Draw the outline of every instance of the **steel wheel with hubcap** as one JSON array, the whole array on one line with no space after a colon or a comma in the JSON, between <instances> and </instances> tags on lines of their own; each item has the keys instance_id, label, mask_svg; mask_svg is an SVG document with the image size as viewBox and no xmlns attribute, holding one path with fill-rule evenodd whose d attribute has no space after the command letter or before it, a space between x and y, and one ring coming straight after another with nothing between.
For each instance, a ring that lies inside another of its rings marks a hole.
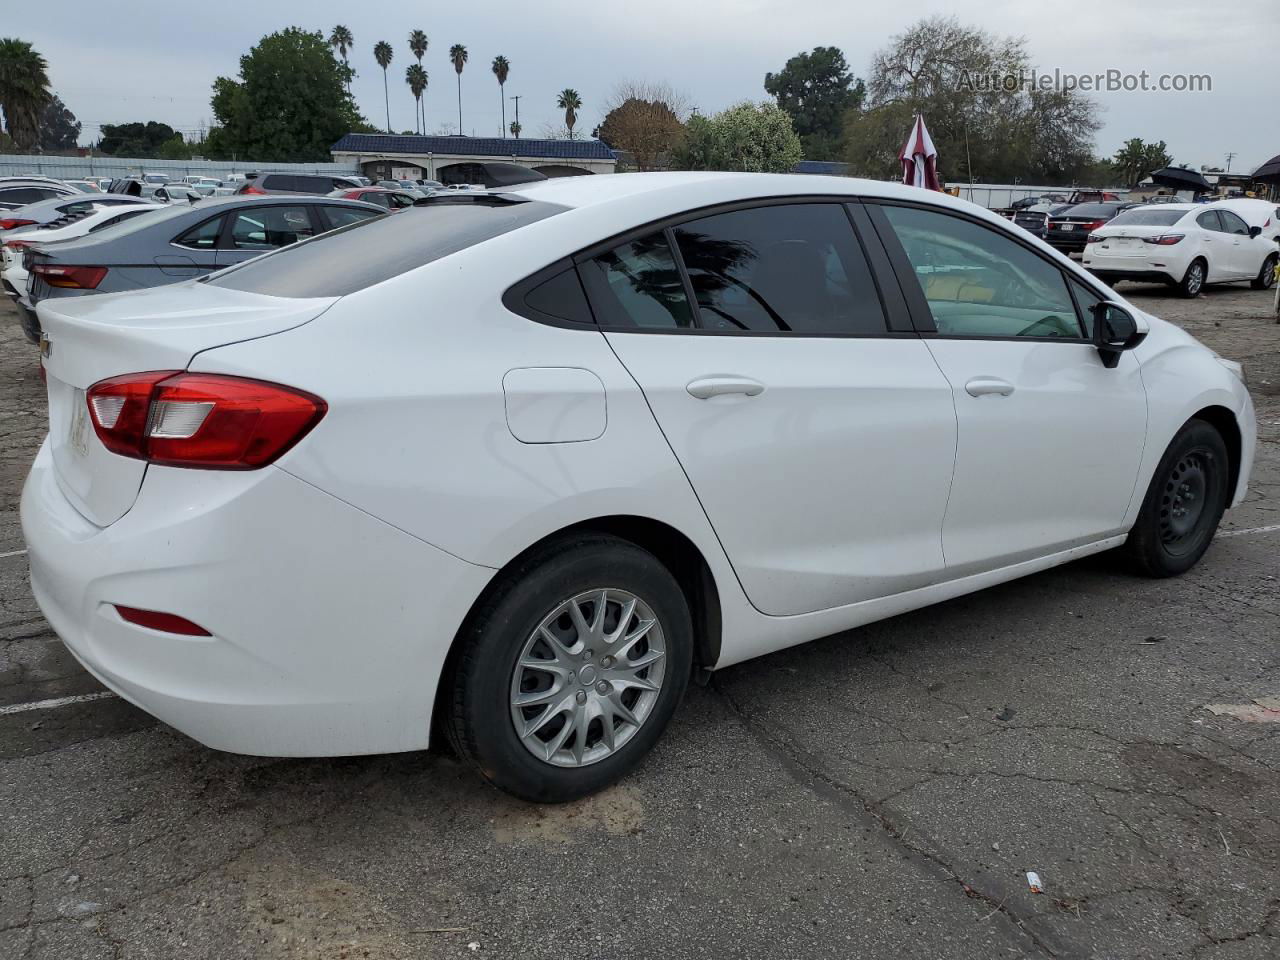
<instances>
[{"instance_id":1,"label":"steel wheel with hubcap","mask_svg":"<svg viewBox=\"0 0 1280 960\"><path fill-rule=\"evenodd\" d=\"M665 670L665 642L662 628L650 606L631 592L617 588L600 588L581 593L560 603L546 616L526 642L513 672L510 703L512 722L525 747L538 758L558 766L578 767L598 762L626 745L651 714L661 689Z\"/></svg>"},{"instance_id":2,"label":"steel wheel with hubcap","mask_svg":"<svg viewBox=\"0 0 1280 960\"><path fill-rule=\"evenodd\" d=\"M497 786L520 797L541 802L570 800L607 786L631 769L657 741L685 690L692 667L692 622L686 597L668 569L649 552L631 542L589 532L550 542L516 561L498 577L462 632L441 688L440 708L443 724L457 752Z\"/></svg>"}]
</instances>

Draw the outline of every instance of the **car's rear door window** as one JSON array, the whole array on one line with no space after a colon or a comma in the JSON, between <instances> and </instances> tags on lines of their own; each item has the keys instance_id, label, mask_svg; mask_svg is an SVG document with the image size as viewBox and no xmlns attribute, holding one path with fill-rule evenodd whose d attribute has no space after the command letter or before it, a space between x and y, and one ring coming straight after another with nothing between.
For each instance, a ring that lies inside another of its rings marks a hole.
<instances>
[{"instance_id":1,"label":"car's rear door window","mask_svg":"<svg viewBox=\"0 0 1280 960\"><path fill-rule=\"evenodd\" d=\"M316 231L306 206L255 206L235 214L231 225L229 245L234 250L269 250L290 245L314 235Z\"/></svg>"},{"instance_id":2,"label":"car's rear door window","mask_svg":"<svg viewBox=\"0 0 1280 960\"><path fill-rule=\"evenodd\" d=\"M820 335L883 334L886 330L885 318L872 276L844 207L835 203L772 204L727 212L678 225L673 232L697 301L699 326L709 330Z\"/></svg>"},{"instance_id":3,"label":"car's rear door window","mask_svg":"<svg viewBox=\"0 0 1280 960\"><path fill-rule=\"evenodd\" d=\"M178 245L195 249L212 249L216 247L223 223L224 217L220 215L206 220L187 231L174 241Z\"/></svg>"},{"instance_id":4,"label":"car's rear door window","mask_svg":"<svg viewBox=\"0 0 1280 960\"><path fill-rule=\"evenodd\" d=\"M1197 216L1196 221L1199 226L1204 229L1215 232L1224 232L1219 217L1219 212L1216 210L1209 210L1203 212Z\"/></svg>"},{"instance_id":5,"label":"car's rear door window","mask_svg":"<svg viewBox=\"0 0 1280 960\"><path fill-rule=\"evenodd\" d=\"M366 220L381 215L378 211L356 207L333 205L326 205L319 208L330 229L346 226Z\"/></svg>"},{"instance_id":6,"label":"car's rear door window","mask_svg":"<svg viewBox=\"0 0 1280 960\"><path fill-rule=\"evenodd\" d=\"M686 292L679 266L664 231L658 231L620 244L582 264L582 276L590 291L602 325L651 329L686 329L694 327L694 313Z\"/></svg>"}]
</instances>

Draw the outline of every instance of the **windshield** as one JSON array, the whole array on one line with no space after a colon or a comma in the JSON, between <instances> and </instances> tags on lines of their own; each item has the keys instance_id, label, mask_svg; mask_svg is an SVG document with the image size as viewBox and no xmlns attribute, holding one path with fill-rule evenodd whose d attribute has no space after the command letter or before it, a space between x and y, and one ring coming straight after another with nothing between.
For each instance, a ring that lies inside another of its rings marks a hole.
<instances>
[{"instance_id":1,"label":"windshield","mask_svg":"<svg viewBox=\"0 0 1280 960\"><path fill-rule=\"evenodd\" d=\"M526 201L513 203L436 203L407 209L395 216L371 218L259 257L201 281L217 286L280 297L339 297L366 288L482 242L564 211L565 207L544 202Z\"/></svg>"},{"instance_id":2,"label":"windshield","mask_svg":"<svg viewBox=\"0 0 1280 960\"><path fill-rule=\"evenodd\" d=\"M1136 208L1120 214L1111 221L1112 226L1132 225L1153 226L1169 226L1175 224L1186 215L1187 211L1182 209Z\"/></svg>"}]
</instances>

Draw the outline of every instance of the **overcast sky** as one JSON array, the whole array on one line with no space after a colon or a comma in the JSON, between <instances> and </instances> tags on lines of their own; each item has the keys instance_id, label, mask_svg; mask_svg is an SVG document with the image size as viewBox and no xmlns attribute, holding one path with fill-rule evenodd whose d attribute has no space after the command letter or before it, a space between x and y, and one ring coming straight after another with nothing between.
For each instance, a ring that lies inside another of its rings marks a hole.
<instances>
[{"instance_id":1,"label":"overcast sky","mask_svg":"<svg viewBox=\"0 0 1280 960\"><path fill-rule=\"evenodd\" d=\"M1108 156L1128 137L1167 141L1177 163L1224 164L1227 151L1236 153L1232 169L1251 169L1280 151L1275 45L1280 39L1279 0L1232 0L1227 4L1192 0L1073 0L1069 4L1029 0L921 0L908 4L787 0L605 0L432 4L387 0L369 5L343 0L200 4L129 0L124 13L97 0L62 0L47 6L28 0L5 0L0 34L30 40L48 60L53 87L85 126L83 140L92 140L101 124L155 119L191 134L210 122L209 91L216 75L235 76L239 58L265 34L293 24L325 32L341 21L354 32L355 96L364 115L377 125L385 122L382 73L372 58L372 44L386 38L396 50L390 73L391 119L395 130L413 129L413 100L402 78L411 59L406 38L411 29L422 28L431 41L424 63L431 81L426 97L428 132L457 121L456 80L446 52L453 43L465 43L471 57L462 77L463 133L498 135L500 94L489 64L500 53L512 63L506 94L519 94L524 136L540 136L545 125L561 121L555 93L568 86L578 90L584 103L578 128L589 135L618 80L663 80L682 91L705 114L744 99L764 100L763 76L797 52L822 44L841 47L856 75L864 75L872 54L919 17L952 11L964 22L993 32L1024 37L1036 67L1088 74L1113 68L1129 72L1210 74L1212 93L1106 93L1095 95L1102 108L1098 151Z\"/></svg>"}]
</instances>

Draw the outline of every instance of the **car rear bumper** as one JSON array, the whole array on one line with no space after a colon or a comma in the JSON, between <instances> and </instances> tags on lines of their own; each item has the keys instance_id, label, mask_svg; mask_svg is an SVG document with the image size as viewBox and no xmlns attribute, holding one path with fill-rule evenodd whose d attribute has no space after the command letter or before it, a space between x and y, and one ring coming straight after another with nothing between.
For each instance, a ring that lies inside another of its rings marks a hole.
<instances>
[{"instance_id":1,"label":"car rear bumper","mask_svg":"<svg viewBox=\"0 0 1280 960\"><path fill-rule=\"evenodd\" d=\"M1130 269L1107 266L1097 266L1085 261L1082 265L1100 279L1109 283L1124 280L1157 283L1166 283L1176 282L1177 278L1163 270L1153 269Z\"/></svg>"},{"instance_id":2,"label":"car rear bumper","mask_svg":"<svg viewBox=\"0 0 1280 960\"><path fill-rule=\"evenodd\" d=\"M151 467L135 506L113 525L99 529L79 514L60 490L46 441L22 490L21 519L29 554L33 594L51 626L81 663L118 694L210 748L266 756L329 756L403 751L427 747L436 683L457 628L494 571L459 560L275 468L238 474ZM210 637L190 637L140 627L122 620L114 604L178 614L209 630Z\"/></svg>"},{"instance_id":3,"label":"car rear bumper","mask_svg":"<svg viewBox=\"0 0 1280 960\"><path fill-rule=\"evenodd\" d=\"M1057 249L1070 252L1082 252L1086 246L1087 231L1081 231L1078 236L1064 236L1053 233L1047 233L1045 237L1046 242Z\"/></svg>"}]
</instances>

